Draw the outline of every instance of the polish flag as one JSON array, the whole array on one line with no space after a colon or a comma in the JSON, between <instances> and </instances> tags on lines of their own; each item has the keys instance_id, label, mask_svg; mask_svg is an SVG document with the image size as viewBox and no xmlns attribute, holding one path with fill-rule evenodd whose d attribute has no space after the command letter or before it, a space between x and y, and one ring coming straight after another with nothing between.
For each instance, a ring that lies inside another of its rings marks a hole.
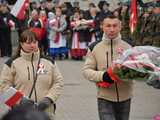
<instances>
[{"instance_id":1,"label":"polish flag","mask_svg":"<svg viewBox=\"0 0 160 120\"><path fill-rule=\"evenodd\" d=\"M6 92L0 93L0 117L4 115L10 110L12 106L16 105L21 99L23 96L23 94L15 89L16 88L10 87L10 88L5 91Z\"/></svg>"},{"instance_id":2,"label":"polish flag","mask_svg":"<svg viewBox=\"0 0 160 120\"><path fill-rule=\"evenodd\" d=\"M138 1L134 0L131 0L131 4L130 7L131 5L130 10L130 23L129 24L131 33L133 33L136 27L137 21L137 3L136 2Z\"/></svg>"},{"instance_id":3,"label":"polish flag","mask_svg":"<svg viewBox=\"0 0 160 120\"><path fill-rule=\"evenodd\" d=\"M11 11L12 16L13 15L20 20L26 19L25 18L25 14L26 10L29 6L29 0L17 0L17 1L13 7Z\"/></svg>"},{"instance_id":4,"label":"polish flag","mask_svg":"<svg viewBox=\"0 0 160 120\"><path fill-rule=\"evenodd\" d=\"M9 88L9 89L4 92L0 94L0 103L4 104L8 107L10 108L17 104L21 99L23 96L23 94L19 91L12 87Z\"/></svg>"}]
</instances>

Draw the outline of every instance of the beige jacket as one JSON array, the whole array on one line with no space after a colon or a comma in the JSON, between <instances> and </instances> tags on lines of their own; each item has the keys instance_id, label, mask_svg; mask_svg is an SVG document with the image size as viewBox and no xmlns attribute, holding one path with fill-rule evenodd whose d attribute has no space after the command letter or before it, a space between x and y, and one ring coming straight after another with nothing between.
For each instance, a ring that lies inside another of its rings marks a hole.
<instances>
[{"instance_id":1,"label":"beige jacket","mask_svg":"<svg viewBox=\"0 0 160 120\"><path fill-rule=\"evenodd\" d=\"M109 67L112 66L114 60L116 60L119 56L118 50L119 48L125 50L131 47L130 45L125 42L121 40L121 36L119 33L118 37L112 40L112 45L113 47L111 49L111 40L109 39L104 35L103 36L102 41L96 43L91 45L88 50L88 51L84 66L82 70L84 77L89 80L96 83L102 81L103 75L107 68L107 62ZM132 82L130 81L131 82L126 82L118 83L117 86L118 84L119 101L123 101L128 99L131 98L132 94ZM112 85L112 86L108 88L104 88L98 87L98 98L101 98L112 101L117 101L117 94L115 86L115 84ZM108 52L108 63L107 61L106 52ZM113 52L110 51L114 50L113 51ZM112 60L113 57L113 62Z\"/></svg>"},{"instance_id":2,"label":"beige jacket","mask_svg":"<svg viewBox=\"0 0 160 120\"><path fill-rule=\"evenodd\" d=\"M40 55L39 51L33 54L29 54L22 51L20 57L8 60L4 65L4 66L1 72L0 80L0 92L4 91L5 90L11 86L13 86L24 93L24 95L29 96L29 94L31 90L36 72L37 70L37 79L36 84L37 100L39 101L45 97L49 97L54 102L56 102L62 91L63 85L63 78L57 67L56 63L55 63L50 60L46 58L40 57ZM31 99L35 100L35 96L34 91L31 97ZM32 64L33 62L33 66ZM39 62L39 66L38 64Z\"/></svg>"}]
</instances>

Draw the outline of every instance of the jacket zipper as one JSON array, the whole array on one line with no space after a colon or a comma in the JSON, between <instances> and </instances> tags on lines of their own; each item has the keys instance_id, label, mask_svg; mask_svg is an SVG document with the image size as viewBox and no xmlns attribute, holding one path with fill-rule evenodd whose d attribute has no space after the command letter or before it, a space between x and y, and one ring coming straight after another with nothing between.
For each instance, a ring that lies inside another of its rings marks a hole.
<instances>
[{"instance_id":1,"label":"jacket zipper","mask_svg":"<svg viewBox=\"0 0 160 120\"><path fill-rule=\"evenodd\" d=\"M27 66L28 74L28 80L30 80L30 73L29 66Z\"/></svg>"},{"instance_id":2,"label":"jacket zipper","mask_svg":"<svg viewBox=\"0 0 160 120\"><path fill-rule=\"evenodd\" d=\"M37 76L35 69L34 68L33 60L34 54L33 52L31 59L31 63L33 75L33 83L32 87L33 87L29 95L29 98L31 98L33 92L34 92L35 98L35 103L37 103L37 97L36 88L35 83L36 85L36 78L37 80L36 76Z\"/></svg>"},{"instance_id":3,"label":"jacket zipper","mask_svg":"<svg viewBox=\"0 0 160 120\"><path fill-rule=\"evenodd\" d=\"M117 102L119 102L119 92L118 87L116 82L114 83L115 85L116 94L117 98ZM113 40L111 38L111 62L113 62Z\"/></svg>"}]
</instances>

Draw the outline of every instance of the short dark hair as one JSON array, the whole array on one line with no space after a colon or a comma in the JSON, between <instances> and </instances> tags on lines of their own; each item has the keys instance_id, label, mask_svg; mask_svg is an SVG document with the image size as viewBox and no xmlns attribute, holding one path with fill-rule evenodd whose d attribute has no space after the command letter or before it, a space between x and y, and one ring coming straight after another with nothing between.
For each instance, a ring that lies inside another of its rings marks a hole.
<instances>
[{"instance_id":1,"label":"short dark hair","mask_svg":"<svg viewBox=\"0 0 160 120\"><path fill-rule=\"evenodd\" d=\"M119 17L116 16L112 14L110 15L108 15L104 17L103 21L108 18L111 19L116 19L120 20Z\"/></svg>"},{"instance_id":2,"label":"short dark hair","mask_svg":"<svg viewBox=\"0 0 160 120\"><path fill-rule=\"evenodd\" d=\"M102 10L105 3L109 8L109 3L107 1L103 0L99 2L98 5L99 9Z\"/></svg>"},{"instance_id":3,"label":"short dark hair","mask_svg":"<svg viewBox=\"0 0 160 120\"><path fill-rule=\"evenodd\" d=\"M95 7L97 6L93 3L89 3L89 6L94 7Z\"/></svg>"}]
</instances>

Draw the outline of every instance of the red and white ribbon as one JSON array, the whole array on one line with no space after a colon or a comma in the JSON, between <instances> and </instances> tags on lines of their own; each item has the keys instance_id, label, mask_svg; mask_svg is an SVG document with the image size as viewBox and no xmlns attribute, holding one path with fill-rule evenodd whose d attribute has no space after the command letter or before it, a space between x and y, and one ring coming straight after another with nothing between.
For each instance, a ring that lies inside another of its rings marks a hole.
<instances>
[{"instance_id":1,"label":"red and white ribbon","mask_svg":"<svg viewBox=\"0 0 160 120\"><path fill-rule=\"evenodd\" d=\"M38 74L42 73L43 75L44 71L44 64L40 63L38 66L37 74Z\"/></svg>"}]
</instances>

